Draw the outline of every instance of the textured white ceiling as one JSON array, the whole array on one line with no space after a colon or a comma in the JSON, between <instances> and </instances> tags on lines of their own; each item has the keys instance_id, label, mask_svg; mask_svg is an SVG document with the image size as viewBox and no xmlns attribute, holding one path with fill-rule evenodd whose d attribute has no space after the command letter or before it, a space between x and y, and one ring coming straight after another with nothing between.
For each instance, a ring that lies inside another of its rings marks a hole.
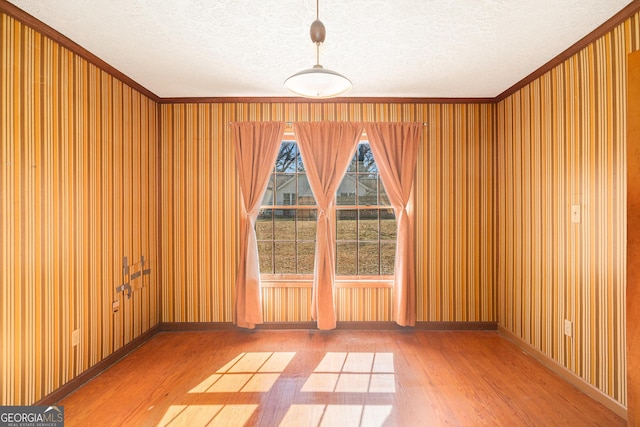
<instances>
[{"instance_id":1,"label":"textured white ceiling","mask_svg":"<svg viewBox=\"0 0 640 427\"><path fill-rule=\"evenodd\" d=\"M629 0L320 0L320 20L326 25L327 37L320 54L320 64L350 77L354 88L345 96L358 97L495 97L585 36L627 5ZM281 84L288 76L315 63L315 47L309 38L309 27L315 16L316 0L9 0L14 4L85 48L160 97L270 97L291 96Z\"/></svg>"}]
</instances>

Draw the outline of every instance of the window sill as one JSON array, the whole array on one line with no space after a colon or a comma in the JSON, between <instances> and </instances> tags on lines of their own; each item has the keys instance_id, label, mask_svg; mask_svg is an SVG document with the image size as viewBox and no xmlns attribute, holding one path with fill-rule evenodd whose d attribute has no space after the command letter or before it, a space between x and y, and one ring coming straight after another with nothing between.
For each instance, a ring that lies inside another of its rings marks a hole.
<instances>
[{"instance_id":1,"label":"window sill","mask_svg":"<svg viewBox=\"0 0 640 427\"><path fill-rule=\"evenodd\" d=\"M394 279L393 276L372 276L368 277L365 276L361 277L344 277L336 278L335 284L336 288L392 288ZM265 288L313 288L313 281L312 277L299 278L291 277L269 277L265 278L261 278L261 286Z\"/></svg>"}]
</instances>

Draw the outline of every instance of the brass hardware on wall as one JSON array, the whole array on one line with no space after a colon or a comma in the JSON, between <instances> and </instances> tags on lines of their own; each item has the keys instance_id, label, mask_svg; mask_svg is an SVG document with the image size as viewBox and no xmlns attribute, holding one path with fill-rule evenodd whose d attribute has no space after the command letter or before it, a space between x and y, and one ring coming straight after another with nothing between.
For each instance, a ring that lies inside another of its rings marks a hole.
<instances>
[{"instance_id":1,"label":"brass hardware on wall","mask_svg":"<svg viewBox=\"0 0 640 427\"><path fill-rule=\"evenodd\" d=\"M140 263L128 264L128 257L124 256L123 259L123 282L120 286L116 287L116 292L123 292L127 294L127 298L131 298L132 292L136 290L144 287L144 279L139 287L132 287L131 283L141 276L143 277L151 274L151 268L145 268L145 257L141 255L141 259ZM140 269L132 273L131 272L132 267L137 265L140 264Z\"/></svg>"}]
</instances>

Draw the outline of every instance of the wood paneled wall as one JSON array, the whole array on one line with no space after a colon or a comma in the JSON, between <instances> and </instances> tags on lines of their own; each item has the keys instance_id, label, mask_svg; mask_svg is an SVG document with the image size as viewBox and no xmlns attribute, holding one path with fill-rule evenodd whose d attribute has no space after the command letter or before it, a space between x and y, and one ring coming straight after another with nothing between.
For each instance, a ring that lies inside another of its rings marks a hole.
<instances>
[{"instance_id":1,"label":"wood paneled wall","mask_svg":"<svg viewBox=\"0 0 640 427\"><path fill-rule=\"evenodd\" d=\"M620 403L626 405L625 337L626 197L626 56L640 47L640 16L636 14L607 34L546 74L497 104L497 169L498 189L497 206L498 264L497 279L499 324ZM571 205L579 205L582 220L575 224L571 219ZM564 335L564 319L573 322L572 337Z\"/></svg>"},{"instance_id":2,"label":"wood paneled wall","mask_svg":"<svg viewBox=\"0 0 640 427\"><path fill-rule=\"evenodd\" d=\"M232 322L233 297L236 267L239 208L238 191L229 123L233 121L265 120L298 121L426 121L418 164L416 195L416 221L418 269L418 321L496 321L496 313L493 280L494 246L493 232L494 166L492 104L278 103L260 103L232 103L166 104L161 106L163 294L162 319L168 322ZM391 321L391 293L388 288L371 289L340 289L335 296L338 320L361 321ZM264 321L310 321L310 292L308 288L264 288Z\"/></svg>"},{"instance_id":3,"label":"wood paneled wall","mask_svg":"<svg viewBox=\"0 0 640 427\"><path fill-rule=\"evenodd\" d=\"M417 270L418 283L417 296L418 321L496 321L495 280L495 240L494 211L495 189L494 165L495 161L493 104L471 104L457 105L445 104L425 106L427 127L421 153L418 160L416 196Z\"/></svg>"},{"instance_id":4,"label":"wood paneled wall","mask_svg":"<svg viewBox=\"0 0 640 427\"><path fill-rule=\"evenodd\" d=\"M233 318L233 293L235 282L239 217L239 202L234 163L234 153L229 142L229 126L224 107L216 104L190 105L169 105L161 105L161 152L162 232L161 237L163 258L162 273L162 317L164 322L230 322Z\"/></svg>"},{"instance_id":5,"label":"wood paneled wall","mask_svg":"<svg viewBox=\"0 0 640 427\"><path fill-rule=\"evenodd\" d=\"M32 404L66 383L159 322L157 263L159 259L157 183L158 106L154 102L42 35L5 15L0 15L0 405ZM143 256L150 261L151 275L135 281L144 288L135 291L130 300L115 293L115 287L123 282L123 256L134 264ZM121 307L118 313L112 314L112 301L120 299ZM79 345L72 347L72 331L78 329Z\"/></svg>"}]
</instances>

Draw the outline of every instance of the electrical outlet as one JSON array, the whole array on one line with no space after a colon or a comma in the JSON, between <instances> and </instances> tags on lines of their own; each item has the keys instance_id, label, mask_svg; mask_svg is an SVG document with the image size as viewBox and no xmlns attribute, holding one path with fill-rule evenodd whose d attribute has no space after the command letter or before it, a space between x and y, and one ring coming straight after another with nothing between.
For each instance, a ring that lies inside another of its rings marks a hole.
<instances>
[{"instance_id":1,"label":"electrical outlet","mask_svg":"<svg viewBox=\"0 0 640 427\"><path fill-rule=\"evenodd\" d=\"M567 336L572 337L573 327L573 322L567 319L565 319L564 324L564 334Z\"/></svg>"},{"instance_id":2,"label":"electrical outlet","mask_svg":"<svg viewBox=\"0 0 640 427\"><path fill-rule=\"evenodd\" d=\"M571 206L571 222L574 223L580 223L581 221L581 207L579 204L575 204Z\"/></svg>"},{"instance_id":3,"label":"electrical outlet","mask_svg":"<svg viewBox=\"0 0 640 427\"><path fill-rule=\"evenodd\" d=\"M76 347L79 343L79 329L77 329L72 332L72 346Z\"/></svg>"},{"instance_id":4,"label":"electrical outlet","mask_svg":"<svg viewBox=\"0 0 640 427\"><path fill-rule=\"evenodd\" d=\"M112 302L112 309L113 313L115 313L119 311L120 303L119 299Z\"/></svg>"}]
</instances>

